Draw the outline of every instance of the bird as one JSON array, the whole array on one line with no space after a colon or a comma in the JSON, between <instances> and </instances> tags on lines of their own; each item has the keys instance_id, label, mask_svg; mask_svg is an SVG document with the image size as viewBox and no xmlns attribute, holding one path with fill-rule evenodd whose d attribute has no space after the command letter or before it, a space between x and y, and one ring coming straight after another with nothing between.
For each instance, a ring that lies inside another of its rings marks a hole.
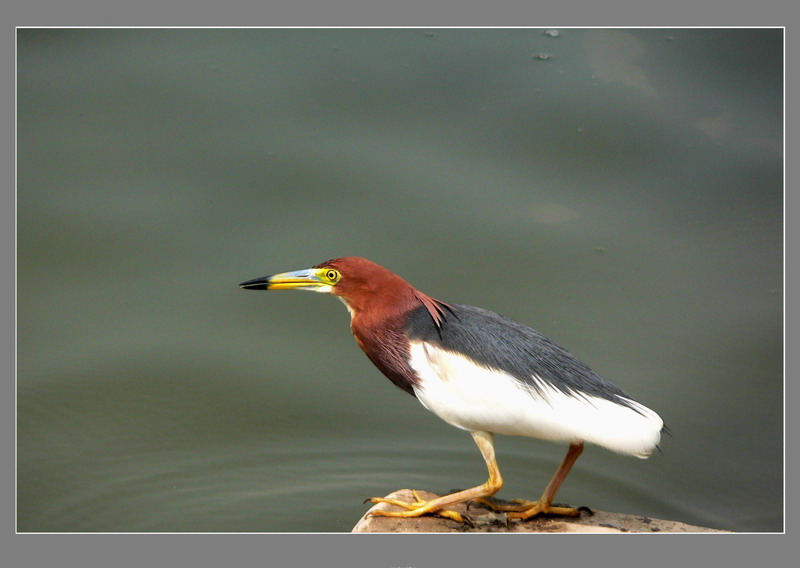
<instances>
[{"instance_id":1,"label":"bird","mask_svg":"<svg viewBox=\"0 0 800 568\"><path fill-rule=\"evenodd\" d=\"M404 518L433 515L463 523L471 522L468 516L451 509L458 503L480 503L513 519L525 520L541 515L576 517L587 508L556 505L553 499L587 443L642 459L649 457L660 442L664 422L656 412L638 402L547 337L525 325L486 309L441 301L418 290L399 275L363 257L334 258L310 268L275 274L242 282L239 287L250 290L306 290L338 296L350 313L353 338L371 361L393 384L416 398L424 407L446 422L471 434L489 471L486 483L425 501L414 489L412 502L375 496L366 501L396 505L396 509L372 508L371 515ZM502 505L491 498L504 486L494 449L494 434L531 437L568 445L567 453L537 501L515 499Z\"/></svg>"}]
</instances>

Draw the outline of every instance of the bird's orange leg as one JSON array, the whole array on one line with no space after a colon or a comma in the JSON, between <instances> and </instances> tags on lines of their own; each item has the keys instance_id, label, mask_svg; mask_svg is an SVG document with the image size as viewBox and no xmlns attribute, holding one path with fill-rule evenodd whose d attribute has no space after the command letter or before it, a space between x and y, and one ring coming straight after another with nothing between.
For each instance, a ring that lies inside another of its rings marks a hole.
<instances>
[{"instance_id":1,"label":"bird's orange leg","mask_svg":"<svg viewBox=\"0 0 800 568\"><path fill-rule=\"evenodd\" d=\"M369 515L405 518L433 514L460 522L465 522L464 518L460 513L446 508L460 503L492 496L501 489L503 482L495 457L492 434L488 432L477 431L471 433L482 454L487 466L489 474L488 480L482 485L427 501L423 501L417 496L416 492L412 492L415 498L416 502L406 502L376 497L369 500L373 503L386 503L402 507L408 510L397 511L373 510Z\"/></svg>"},{"instance_id":2,"label":"bird's orange leg","mask_svg":"<svg viewBox=\"0 0 800 568\"><path fill-rule=\"evenodd\" d=\"M542 495L538 501L514 500L515 505L502 505L492 503L485 499L475 499L495 511L508 513L508 518L527 519L542 514L546 514L562 516L579 516L581 511L577 508L569 507L552 506L552 501L573 465L582 452L584 447L583 443L570 444L567 454L545 489Z\"/></svg>"}]
</instances>

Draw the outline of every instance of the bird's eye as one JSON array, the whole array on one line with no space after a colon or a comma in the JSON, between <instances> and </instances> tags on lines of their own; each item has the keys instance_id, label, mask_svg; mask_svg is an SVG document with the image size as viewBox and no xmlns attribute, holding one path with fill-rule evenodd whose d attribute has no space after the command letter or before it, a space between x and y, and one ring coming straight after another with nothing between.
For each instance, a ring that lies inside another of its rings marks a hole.
<instances>
[{"instance_id":1,"label":"bird's eye","mask_svg":"<svg viewBox=\"0 0 800 568\"><path fill-rule=\"evenodd\" d=\"M332 283L337 283L341 276L339 272L337 270L333 269L328 269L325 274L326 279L327 279Z\"/></svg>"}]
</instances>

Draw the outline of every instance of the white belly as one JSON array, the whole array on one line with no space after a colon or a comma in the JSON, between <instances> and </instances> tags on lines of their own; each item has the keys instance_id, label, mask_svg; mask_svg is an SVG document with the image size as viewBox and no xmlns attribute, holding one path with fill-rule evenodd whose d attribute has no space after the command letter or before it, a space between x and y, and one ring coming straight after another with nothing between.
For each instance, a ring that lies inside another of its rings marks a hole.
<instances>
[{"instance_id":1,"label":"white belly","mask_svg":"<svg viewBox=\"0 0 800 568\"><path fill-rule=\"evenodd\" d=\"M538 379L540 386L538 391L502 371L483 367L460 354L447 351L430 343L418 341L411 343L410 364L420 379L420 384L414 387L416 396L425 407L450 424L469 431L487 431L502 434L527 436L562 442L590 442L617 452L647 458L659 442L663 422L655 412L635 402L629 401L640 411L600 398L577 393L568 395Z\"/></svg>"}]
</instances>

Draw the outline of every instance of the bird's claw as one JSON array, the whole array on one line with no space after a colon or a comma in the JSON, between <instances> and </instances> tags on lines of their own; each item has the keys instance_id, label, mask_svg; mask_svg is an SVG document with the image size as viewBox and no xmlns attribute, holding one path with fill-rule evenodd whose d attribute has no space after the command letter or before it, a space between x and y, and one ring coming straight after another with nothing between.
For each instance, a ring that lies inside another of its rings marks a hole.
<instances>
[{"instance_id":1,"label":"bird's claw","mask_svg":"<svg viewBox=\"0 0 800 568\"><path fill-rule=\"evenodd\" d=\"M470 524L472 521L469 517L452 510L446 509L437 509L431 506L431 502L422 499L416 490L411 490L415 502L407 502L395 499L391 499L380 497L376 497L365 500L365 502L371 502L375 504L384 503L400 507L406 509L405 511L391 511L380 509L376 509L369 512L367 516L378 516L400 518L406 518L417 517L425 515L434 515L453 520L457 522Z\"/></svg>"},{"instance_id":2,"label":"bird's claw","mask_svg":"<svg viewBox=\"0 0 800 568\"><path fill-rule=\"evenodd\" d=\"M477 498L467 502L467 511L473 504L479 504L497 513L505 513L507 516L507 524L512 519L524 520L541 515L566 516L574 517L580 516L583 511L593 516L593 512L590 508L583 506L577 508L566 505L558 504L546 504L539 501L532 501L520 499L513 499L509 502L498 502L493 499L481 498Z\"/></svg>"},{"instance_id":3,"label":"bird's claw","mask_svg":"<svg viewBox=\"0 0 800 568\"><path fill-rule=\"evenodd\" d=\"M567 506L555 505L549 505L539 502L534 502L533 507L523 510L508 511L509 518L515 519L526 520L541 515L563 516L570 517L579 517L581 513L581 509Z\"/></svg>"}]
</instances>

